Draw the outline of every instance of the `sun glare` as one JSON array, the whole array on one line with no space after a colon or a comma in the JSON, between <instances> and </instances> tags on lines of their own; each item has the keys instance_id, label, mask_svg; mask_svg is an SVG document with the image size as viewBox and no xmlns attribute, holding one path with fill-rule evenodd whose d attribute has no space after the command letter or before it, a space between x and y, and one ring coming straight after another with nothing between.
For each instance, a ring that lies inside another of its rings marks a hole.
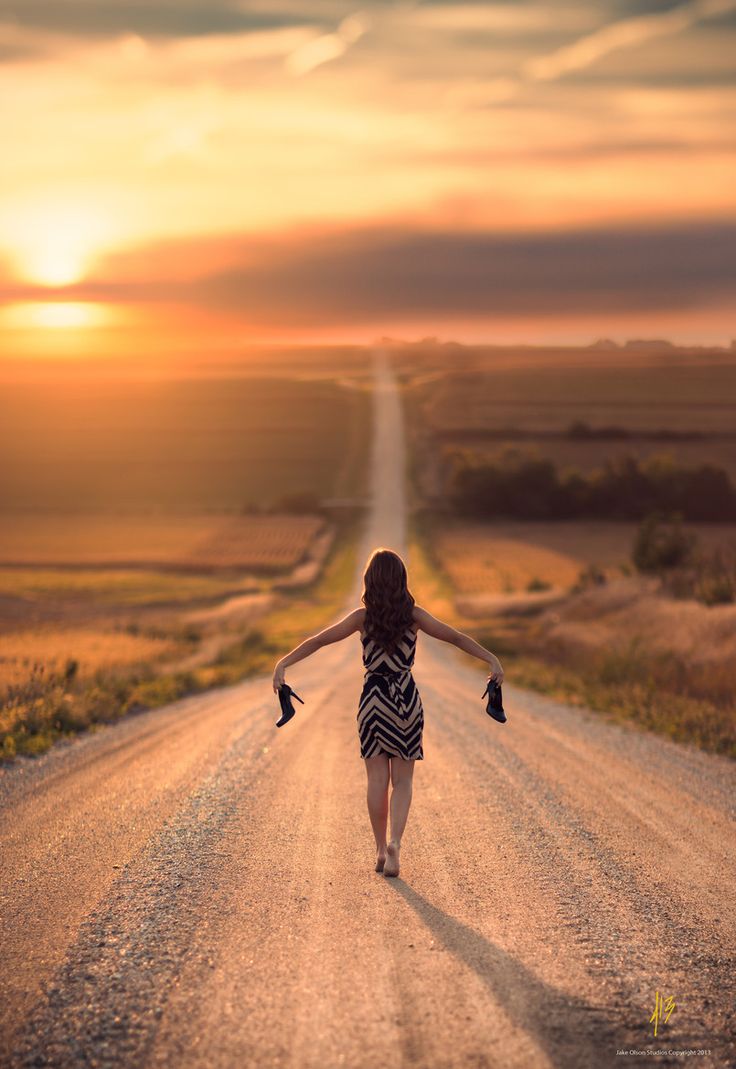
<instances>
[{"instance_id":1,"label":"sun glare","mask_svg":"<svg viewBox=\"0 0 736 1069\"><path fill-rule=\"evenodd\" d=\"M96 303L74 302L24 302L7 307L4 311L2 321L6 327L24 330L39 328L54 329L87 328L105 325L109 318L105 306Z\"/></svg>"},{"instance_id":2,"label":"sun glare","mask_svg":"<svg viewBox=\"0 0 736 1069\"><path fill-rule=\"evenodd\" d=\"M89 306L83 303L66 302L39 304L35 310L34 318L38 326L50 328L76 328L90 325L94 319L94 315Z\"/></svg>"}]
</instances>

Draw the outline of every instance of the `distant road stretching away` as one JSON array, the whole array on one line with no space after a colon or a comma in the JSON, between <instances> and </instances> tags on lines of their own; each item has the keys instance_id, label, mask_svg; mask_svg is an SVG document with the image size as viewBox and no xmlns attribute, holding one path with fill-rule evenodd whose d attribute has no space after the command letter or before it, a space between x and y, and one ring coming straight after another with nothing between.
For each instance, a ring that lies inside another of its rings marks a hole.
<instances>
[{"instance_id":1,"label":"distant road stretching away","mask_svg":"<svg viewBox=\"0 0 736 1069\"><path fill-rule=\"evenodd\" d=\"M709 1049L690 1065L724 1066L734 1061L735 905L734 812L736 765L506 684L507 725L489 720L480 697L487 676L449 648L421 634L415 675L425 706L424 760L416 765L414 798L403 843L401 876L393 881L376 873L356 724L362 673L358 635L294 667L287 676L306 701L288 727L276 730L277 707L268 676L181 700L58 747L34 762L20 761L0 776L1 827L0 1066L106 1067L375 1069L376 1065L471 1069L593 1069L652 1061L615 1053L623 1049ZM385 352L375 351L373 503L348 608L358 605L364 559L375 544L405 551L404 438L399 393ZM667 1023L649 1024L657 993L676 1005ZM684 1064L670 1055L659 1064Z\"/></svg>"}]
</instances>

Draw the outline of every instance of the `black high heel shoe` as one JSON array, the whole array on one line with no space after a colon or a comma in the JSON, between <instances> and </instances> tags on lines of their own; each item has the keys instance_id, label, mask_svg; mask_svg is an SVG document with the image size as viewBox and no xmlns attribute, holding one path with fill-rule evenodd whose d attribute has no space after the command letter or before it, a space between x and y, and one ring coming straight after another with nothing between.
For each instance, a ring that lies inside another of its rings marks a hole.
<instances>
[{"instance_id":1,"label":"black high heel shoe","mask_svg":"<svg viewBox=\"0 0 736 1069\"><path fill-rule=\"evenodd\" d=\"M280 719L276 722L276 726L280 727L287 723L295 714L295 709L291 700L292 697L297 699L301 704L305 703L287 683L282 683L278 689L278 695L282 712Z\"/></svg>"},{"instance_id":2,"label":"black high heel shoe","mask_svg":"<svg viewBox=\"0 0 736 1069\"><path fill-rule=\"evenodd\" d=\"M501 685L494 680L489 679L482 697L488 696L486 707L486 713L499 723L503 723L507 722L507 718L503 708Z\"/></svg>"}]
</instances>

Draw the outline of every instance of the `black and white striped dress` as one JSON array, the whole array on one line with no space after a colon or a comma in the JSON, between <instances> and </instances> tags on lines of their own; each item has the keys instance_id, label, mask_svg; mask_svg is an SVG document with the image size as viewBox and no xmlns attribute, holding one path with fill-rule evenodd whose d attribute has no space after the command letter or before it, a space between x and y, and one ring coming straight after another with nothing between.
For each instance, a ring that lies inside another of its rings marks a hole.
<instances>
[{"instance_id":1,"label":"black and white striped dress","mask_svg":"<svg viewBox=\"0 0 736 1069\"><path fill-rule=\"evenodd\" d=\"M407 759L423 759L422 736L424 723L422 702L411 672L415 656L417 632L410 626L393 654L389 654L372 639L367 639L361 634L365 675L357 717L361 758L370 757L382 752Z\"/></svg>"}]
</instances>

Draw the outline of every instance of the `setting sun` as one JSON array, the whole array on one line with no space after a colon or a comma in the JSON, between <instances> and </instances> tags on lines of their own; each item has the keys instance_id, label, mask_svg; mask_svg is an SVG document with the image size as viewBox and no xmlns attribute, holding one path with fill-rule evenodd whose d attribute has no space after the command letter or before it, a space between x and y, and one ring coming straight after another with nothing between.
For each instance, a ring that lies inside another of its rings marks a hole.
<instances>
[{"instance_id":1,"label":"setting sun","mask_svg":"<svg viewBox=\"0 0 736 1069\"><path fill-rule=\"evenodd\" d=\"M104 251L113 231L108 220L99 210L76 203L71 205L45 204L29 207L26 212L17 214L9 226L5 228L18 271L27 281L50 287L70 285L81 280L99 255Z\"/></svg>"}]
</instances>

